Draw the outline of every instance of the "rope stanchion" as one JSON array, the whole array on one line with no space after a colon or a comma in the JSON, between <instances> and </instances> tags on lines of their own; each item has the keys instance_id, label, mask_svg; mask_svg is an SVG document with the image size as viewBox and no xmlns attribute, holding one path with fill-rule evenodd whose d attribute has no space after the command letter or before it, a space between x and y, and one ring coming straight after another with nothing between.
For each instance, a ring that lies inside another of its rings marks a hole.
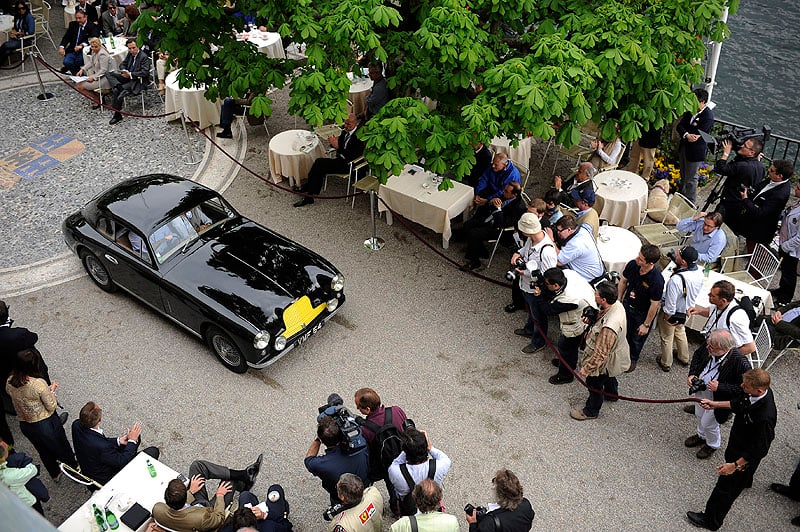
<instances>
[{"instance_id":1,"label":"rope stanchion","mask_svg":"<svg viewBox=\"0 0 800 532\"><path fill-rule=\"evenodd\" d=\"M194 158L194 149L193 151L191 140L189 136L188 130L186 126L186 119L184 109L181 108L179 111L182 125L186 138L187 144L187 148L189 155L189 162L186 164L198 164L201 160L195 161Z\"/></svg>"},{"instance_id":2,"label":"rope stanchion","mask_svg":"<svg viewBox=\"0 0 800 532\"><path fill-rule=\"evenodd\" d=\"M376 195L374 190L369 190L370 206L372 229L372 236L364 241L364 246L372 251L379 251L385 245L385 241L377 236L375 211L376 207L376 203L375 199Z\"/></svg>"},{"instance_id":3,"label":"rope stanchion","mask_svg":"<svg viewBox=\"0 0 800 532\"><path fill-rule=\"evenodd\" d=\"M32 62L34 66L36 74L40 88L40 93L36 98L41 101L45 101L54 98L54 94L52 93L46 92L43 84L37 61L38 53L33 51L29 51L29 56L32 57Z\"/></svg>"}]
</instances>

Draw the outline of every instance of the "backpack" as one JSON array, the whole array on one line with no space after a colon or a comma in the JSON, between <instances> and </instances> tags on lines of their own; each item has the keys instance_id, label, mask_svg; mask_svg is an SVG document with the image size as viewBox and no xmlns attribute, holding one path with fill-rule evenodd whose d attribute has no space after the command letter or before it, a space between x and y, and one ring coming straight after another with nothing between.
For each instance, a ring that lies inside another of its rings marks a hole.
<instances>
[{"instance_id":1,"label":"backpack","mask_svg":"<svg viewBox=\"0 0 800 532\"><path fill-rule=\"evenodd\" d=\"M417 512L417 508L412 496L413 489L416 484L410 474L408 470L407 464L400 464L400 470L409 488L409 492L398 501L400 513L405 516L415 515ZM427 478L433 480L435 476L436 468L436 461L432 458L428 461L429 469Z\"/></svg>"},{"instance_id":2,"label":"backpack","mask_svg":"<svg viewBox=\"0 0 800 532\"><path fill-rule=\"evenodd\" d=\"M749 296L744 295L739 300L733 299L738 305L728 313L726 321L726 328L730 331L730 325L731 315L738 310L741 309L746 313L750 324L751 332L756 327L757 323L756 324L757 313L755 309L755 305L760 305L760 297L754 306L754 302Z\"/></svg>"},{"instance_id":3,"label":"backpack","mask_svg":"<svg viewBox=\"0 0 800 532\"><path fill-rule=\"evenodd\" d=\"M385 478L388 470L393 461L402 452L402 440L400 434L403 432L395 426L392 421L392 406L384 409L385 415L384 425L380 426L369 420L360 420L360 424L371 430L375 435L374 439L370 448L370 477L375 480Z\"/></svg>"}]
</instances>

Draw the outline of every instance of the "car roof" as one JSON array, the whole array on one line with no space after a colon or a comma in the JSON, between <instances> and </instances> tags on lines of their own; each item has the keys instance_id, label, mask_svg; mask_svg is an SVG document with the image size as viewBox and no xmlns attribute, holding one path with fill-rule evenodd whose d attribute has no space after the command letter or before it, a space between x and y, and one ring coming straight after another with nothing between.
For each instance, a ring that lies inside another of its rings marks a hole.
<instances>
[{"instance_id":1,"label":"car roof","mask_svg":"<svg viewBox=\"0 0 800 532\"><path fill-rule=\"evenodd\" d=\"M99 212L107 211L138 229L145 235L149 235L162 224L202 202L218 196L216 192L191 180L168 174L151 174L126 180L102 193L93 200Z\"/></svg>"}]
</instances>

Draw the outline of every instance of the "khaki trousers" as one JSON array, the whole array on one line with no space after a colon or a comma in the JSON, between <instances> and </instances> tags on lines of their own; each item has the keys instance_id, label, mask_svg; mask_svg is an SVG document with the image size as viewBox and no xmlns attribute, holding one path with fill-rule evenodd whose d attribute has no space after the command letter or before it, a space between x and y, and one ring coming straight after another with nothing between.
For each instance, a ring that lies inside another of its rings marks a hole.
<instances>
[{"instance_id":1,"label":"khaki trousers","mask_svg":"<svg viewBox=\"0 0 800 532\"><path fill-rule=\"evenodd\" d=\"M662 310L660 309L657 320L658 331L660 336L661 354L661 361L664 366L671 367L673 360L673 342L677 347L677 358L682 362L689 364L689 351L687 338L684 324L672 325L667 322L669 316Z\"/></svg>"}]
</instances>

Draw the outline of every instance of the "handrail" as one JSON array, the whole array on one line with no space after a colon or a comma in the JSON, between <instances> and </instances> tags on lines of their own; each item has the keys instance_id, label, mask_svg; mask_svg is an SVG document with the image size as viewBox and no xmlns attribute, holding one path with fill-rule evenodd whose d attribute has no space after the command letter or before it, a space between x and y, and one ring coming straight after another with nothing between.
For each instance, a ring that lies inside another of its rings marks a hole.
<instances>
[{"instance_id":1,"label":"handrail","mask_svg":"<svg viewBox=\"0 0 800 532\"><path fill-rule=\"evenodd\" d=\"M800 157L800 140L794 139L771 132L769 140L765 144L762 153L771 160L778 159L788 159L793 160L793 166L797 166L798 160ZM745 126L721 119L715 118L715 123L725 126L730 126L741 129L745 129L752 126ZM793 159L791 159L791 153L793 153Z\"/></svg>"}]
</instances>

